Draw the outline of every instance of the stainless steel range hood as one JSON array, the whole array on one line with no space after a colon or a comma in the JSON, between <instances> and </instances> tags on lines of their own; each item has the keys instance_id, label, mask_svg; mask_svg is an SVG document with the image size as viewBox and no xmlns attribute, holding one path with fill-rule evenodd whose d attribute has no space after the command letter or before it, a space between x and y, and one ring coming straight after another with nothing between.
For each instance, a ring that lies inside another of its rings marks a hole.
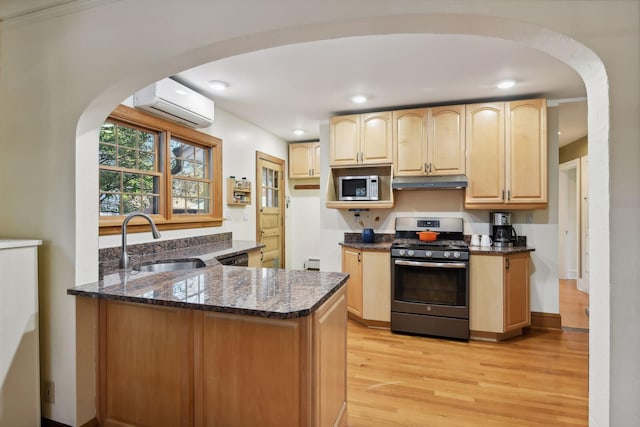
<instances>
[{"instance_id":1,"label":"stainless steel range hood","mask_svg":"<svg viewBox=\"0 0 640 427\"><path fill-rule=\"evenodd\" d=\"M467 179L465 175L454 175L450 176L397 177L392 180L392 189L397 190L419 190L442 189L462 189L467 187Z\"/></svg>"}]
</instances>

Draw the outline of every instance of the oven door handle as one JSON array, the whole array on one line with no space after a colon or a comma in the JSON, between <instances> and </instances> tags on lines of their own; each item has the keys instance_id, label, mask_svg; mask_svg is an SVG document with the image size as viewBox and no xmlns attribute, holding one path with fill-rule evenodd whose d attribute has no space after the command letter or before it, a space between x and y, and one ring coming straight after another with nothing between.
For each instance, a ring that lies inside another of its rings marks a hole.
<instances>
[{"instance_id":1,"label":"oven door handle","mask_svg":"<svg viewBox=\"0 0 640 427\"><path fill-rule=\"evenodd\" d=\"M424 267L445 268L458 269L462 269L467 268L467 263L457 262L445 262L441 263L437 262L424 262L414 261L398 260L394 260L394 264L404 266Z\"/></svg>"}]
</instances>

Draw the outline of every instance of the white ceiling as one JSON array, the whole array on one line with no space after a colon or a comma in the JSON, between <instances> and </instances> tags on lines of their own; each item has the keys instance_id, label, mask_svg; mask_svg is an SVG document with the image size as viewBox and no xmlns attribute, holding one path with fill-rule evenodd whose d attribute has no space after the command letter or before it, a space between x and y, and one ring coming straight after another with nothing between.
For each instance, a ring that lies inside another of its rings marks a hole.
<instances>
[{"instance_id":1,"label":"white ceiling","mask_svg":"<svg viewBox=\"0 0 640 427\"><path fill-rule=\"evenodd\" d=\"M586 97L585 88L577 73L561 62L536 50L503 40L469 36L404 34L394 35L343 38L272 48L208 63L177 74L175 78L215 100L217 106L251 122L288 141L317 139L319 124L327 121L329 116L339 113L398 108L407 106L452 103L467 103L481 100L543 96L549 99L564 99ZM586 120L578 127L565 123L563 135L586 135ZM231 86L225 91L217 94L207 85L209 80L223 80ZM498 89L495 84L504 79L514 79L518 84L509 90ZM371 99L365 104L358 105L351 103L350 96L362 93ZM291 131L298 128L305 129L307 134L296 137Z\"/></svg>"},{"instance_id":2,"label":"white ceiling","mask_svg":"<svg viewBox=\"0 0 640 427\"><path fill-rule=\"evenodd\" d=\"M586 93L582 80L572 69L554 58L533 49L508 41L491 38L451 35L400 34L394 35L344 38L272 48L212 62L177 74L175 78L215 100L216 106L232 113L288 141L314 140L318 138L319 125L335 114L448 103L467 103L486 100L540 96L555 100L585 99ZM586 135L586 102L560 103L560 144L564 145ZM0 0L0 21L9 19L72 3L89 3L91 0ZM222 93L213 93L207 83L210 79L229 82L230 87ZM494 84L503 79L514 79L518 84L509 90L497 89ZM371 99L365 104L359 105L351 103L349 98L355 94L365 94ZM306 130L306 135L294 136L291 130L300 128Z\"/></svg>"}]
</instances>

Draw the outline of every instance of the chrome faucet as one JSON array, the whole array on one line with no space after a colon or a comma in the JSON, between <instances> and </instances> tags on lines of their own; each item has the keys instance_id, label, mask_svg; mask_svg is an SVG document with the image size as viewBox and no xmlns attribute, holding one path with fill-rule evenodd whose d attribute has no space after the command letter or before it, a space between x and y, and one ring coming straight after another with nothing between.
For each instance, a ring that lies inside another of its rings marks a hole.
<instances>
[{"instance_id":1,"label":"chrome faucet","mask_svg":"<svg viewBox=\"0 0 640 427\"><path fill-rule=\"evenodd\" d=\"M124 220L122 226L122 241L121 256L119 266L122 269L128 269L129 265L129 256L127 252L127 225L130 220L134 217L139 216L144 218L148 221L150 225L152 230L153 238L156 239L160 238L161 236L155 224L150 216L146 214L138 212L133 212L128 215Z\"/></svg>"}]
</instances>

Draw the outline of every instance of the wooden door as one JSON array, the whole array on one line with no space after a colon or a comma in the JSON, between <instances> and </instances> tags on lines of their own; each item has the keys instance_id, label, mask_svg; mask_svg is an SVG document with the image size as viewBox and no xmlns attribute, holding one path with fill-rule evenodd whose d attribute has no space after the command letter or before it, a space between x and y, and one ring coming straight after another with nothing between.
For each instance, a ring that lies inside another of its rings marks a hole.
<instances>
[{"instance_id":1,"label":"wooden door","mask_svg":"<svg viewBox=\"0 0 640 427\"><path fill-rule=\"evenodd\" d=\"M256 186L258 193L256 199L256 222L256 240L266 246L262 250L262 267L271 268L284 268L285 264L284 255L285 246L284 209L284 190L285 186L283 173L284 167L284 160L256 151Z\"/></svg>"},{"instance_id":2,"label":"wooden door","mask_svg":"<svg viewBox=\"0 0 640 427\"><path fill-rule=\"evenodd\" d=\"M312 177L312 168L313 168L311 160L313 143L293 143L289 145L289 178L294 179L308 178Z\"/></svg>"},{"instance_id":3,"label":"wooden door","mask_svg":"<svg viewBox=\"0 0 640 427\"><path fill-rule=\"evenodd\" d=\"M342 271L351 274L347 282L347 307L350 312L361 318L363 317L362 310L362 302L363 298L362 285L362 274L361 251L353 248L343 247L342 256Z\"/></svg>"},{"instance_id":4,"label":"wooden door","mask_svg":"<svg viewBox=\"0 0 640 427\"><path fill-rule=\"evenodd\" d=\"M312 143L311 150L310 149L311 155L312 177L316 178L320 178L320 145L319 142Z\"/></svg>"},{"instance_id":5,"label":"wooden door","mask_svg":"<svg viewBox=\"0 0 640 427\"><path fill-rule=\"evenodd\" d=\"M392 145L392 115L389 110L388 112L382 112L362 114L360 118L361 134L360 153L360 164L389 164L393 162Z\"/></svg>"},{"instance_id":6,"label":"wooden door","mask_svg":"<svg viewBox=\"0 0 640 427\"><path fill-rule=\"evenodd\" d=\"M465 165L465 105L435 107L429 109L428 124L428 160L429 166L428 171L429 175L464 175L466 170Z\"/></svg>"},{"instance_id":7,"label":"wooden door","mask_svg":"<svg viewBox=\"0 0 640 427\"><path fill-rule=\"evenodd\" d=\"M505 332L517 328L529 326L530 322L529 299L529 253L513 254L505 258L505 272L504 289L505 307L504 328Z\"/></svg>"},{"instance_id":8,"label":"wooden door","mask_svg":"<svg viewBox=\"0 0 640 427\"><path fill-rule=\"evenodd\" d=\"M393 125L393 133L392 138L394 157L394 176L414 176L425 175L427 171L427 108L421 108L419 109L414 109L394 111L392 115Z\"/></svg>"},{"instance_id":9,"label":"wooden door","mask_svg":"<svg viewBox=\"0 0 640 427\"><path fill-rule=\"evenodd\" d=\"M547 203L547 132L546 99L533 99L529 100L508 102L506 106L508 117L506 121L506 175L507 203Z\"/></svg>"},{"instance_id":10,"label":"wooden door","mask_svg":"<svg viewBox=\"0 0 640 427\"><path fill-rule=\"evenodd\" d=\"M359 160L360 146L360 119L359 115L349 115L345 116L335 116L330 119L330 166L351 165L357 165Z\"/></svg>"},{"instance_id":11,"label":"wooden door","mask_svg":"<svg viewBox=\"0 0 640 427\"><path fill-rule=\"evenodd\" d=\"M504 170L505 150L504 103L483 103L483 104L466 105L466 168L468 183L465 194L465 204L504 203L503 194L505 190Z\"/></svg>"}]
</instances>

